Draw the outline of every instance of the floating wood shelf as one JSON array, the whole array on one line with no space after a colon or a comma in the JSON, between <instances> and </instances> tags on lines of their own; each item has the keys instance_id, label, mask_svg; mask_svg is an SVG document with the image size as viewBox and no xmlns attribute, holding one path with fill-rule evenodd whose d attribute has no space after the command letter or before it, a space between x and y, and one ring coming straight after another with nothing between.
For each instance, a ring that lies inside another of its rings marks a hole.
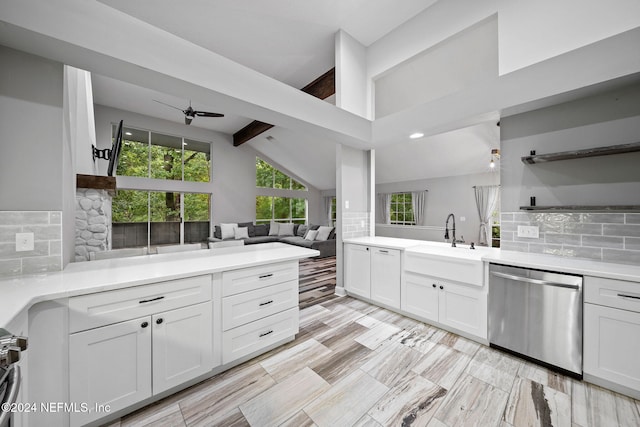
<instances>
[{"instance_id":1,"label":"floating wood shelf","mask_svg":"<svg viewBox=\"0 0 640 427\"><path fill-rule=\"evenodd\" d=\"M521 206L519 210L534 211L544 211L567 212L579 212L583 211L588 212L640 212L640 205L614 205L610 206L588 205L558 205L554 206Z\"/></svg>"},{"instance_id":2,"label":"floating wood shelf","mask_svg":"<svg viewBox=\"0 0 640 427\"><path fill-rule=\"evenodd\" d=\"M100 189L109 191L113 196L116 191L116 177L76 174L76 187L81 188Z\"/></svg>"},{"instance_id":3,"label":"floating wood shelf","mask_svg":"<svg viewBox=\"0 0 640 427\"><path fill-rule=\"evenodd\" d=\"M628 153L640 151L640 142L625 144L603 147L598 147L594 148L545 154L525 156L520 158L524 164L534 164L555 161L573 159L592 157Z\"/></svg>"}]
</instances>

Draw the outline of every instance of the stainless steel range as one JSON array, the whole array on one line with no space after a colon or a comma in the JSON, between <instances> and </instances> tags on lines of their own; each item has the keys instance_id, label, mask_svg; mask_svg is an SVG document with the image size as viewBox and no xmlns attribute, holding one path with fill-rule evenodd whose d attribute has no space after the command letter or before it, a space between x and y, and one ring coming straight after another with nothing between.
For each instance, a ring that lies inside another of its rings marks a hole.
<instances>
[{"instance_id":1,"label":"stainless steel range","mask_svg":"<svg viewBox=\"0 0 640 427\"><path fill-rule=\"evenodd\" d=\"M15 364L20 360L21 352L27 349L27 338L14 336L4 329L0 329L0 402L2 409L0 412L0 427L11 427L13 424L12 410L11 405L15 404L17 399L20 386L20 368Z\"/></svg>"},{"instance_id":2,"label":"stainless steel range","mask_svg":"<svg viewBox=\"0 0 640 427\"><path fill-rule=\"evenodd\" d=\"M493 264L489 266L489 290L488 321L489 341L491 346L512 352L561 371L575 377L582 377L583 321L582 276Z\"/></svg>"}]
</instances>

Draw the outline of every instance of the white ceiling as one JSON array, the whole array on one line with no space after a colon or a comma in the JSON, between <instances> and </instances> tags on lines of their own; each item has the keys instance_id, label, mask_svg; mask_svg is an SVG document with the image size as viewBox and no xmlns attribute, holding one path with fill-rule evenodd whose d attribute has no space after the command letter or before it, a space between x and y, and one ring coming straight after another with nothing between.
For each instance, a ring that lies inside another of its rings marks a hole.
<instances>
[{"instance_id":1,"label":"white ceiling","mask_svg":"<svg viewBox=\"0 0 640 427\"><path fill-rule=\"evenodd\" d=\"M305 1L285 0L233 0L193 0L188 3L165 0L98 0L107 5L296 88L301 88L334 66L334 40L336 32L342 28L366 47L433 4L436 0L312 0ZM478 172L484 171L490 151L500 140L495 134L494 121L489 124L417 141L406 141L377 149L377 181L390 182ZM335 188L335 142L277 127L246 143L260 153L276 162L307 183L321 190ZM94 103L172 121L184 125L184 117L180 111L153 101L158 100L182 109L188 106L189 100L102 76L93 74ZM195 110L225 113L225 118L195 118L191 125L229 134L233 134L252 121L251 117L234 116L225 111L224 105L206 105L193 98L192 103Z\"/></svg>"}]
</instances>

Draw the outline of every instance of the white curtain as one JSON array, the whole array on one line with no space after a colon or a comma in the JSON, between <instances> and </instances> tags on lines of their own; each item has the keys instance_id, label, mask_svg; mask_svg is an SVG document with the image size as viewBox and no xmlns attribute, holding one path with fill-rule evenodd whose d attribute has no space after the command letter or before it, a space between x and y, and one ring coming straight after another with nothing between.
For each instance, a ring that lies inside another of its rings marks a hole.
<instances>
[{"instance_id":1,"label":"white curtain","mask_svg":"<svg viewBox=\"0 0 640 427\"><path fill-rule=\"evenodd\" d=\"M377 223L386 224L390 224L390 215L391 199L392 193L379 193L376 198L377 199L376 220Z\"/></svg>"},{"instance_id":2,"label":"white curtain","mask_svg":"<svg viewBox=\"0 0 640 427\"><path fill-rule=\"evenodd\" d=\"M336 225L332 223L332 201L334 196L324 196L323 199L323 205L327 220L327 225L332 226Z\"/></svg>"},{"instance_id":3,"label":"white curtain","mask_svg":"<svg viewBox=\"0 0 640 427\"><path fill-rule=\"evenodd\" d=\"M474 186L476 203L480 221L480 225L478 243L480 245L489 245L491 238L491 218L496 206L499 196L499 186L495 185L489 186Z\"/></svg>"},{"instance_id":4,"label":"white curtain","mask_svg":"<svg viewBox=\"0 0 640 427\"><path fill-rule=\"evenodd\" d=\"M418 192L412 192L412 207L414 215L415 224L420 226L425 225L426 209L426 191L420 191Z\"/></svg>"}]
</instances>

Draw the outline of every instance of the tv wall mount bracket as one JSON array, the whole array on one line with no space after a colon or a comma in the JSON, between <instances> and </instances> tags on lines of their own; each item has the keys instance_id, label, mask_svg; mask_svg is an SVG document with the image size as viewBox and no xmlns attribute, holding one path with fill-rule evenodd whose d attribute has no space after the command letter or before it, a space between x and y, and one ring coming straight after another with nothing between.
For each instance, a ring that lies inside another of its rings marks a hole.
<instances>
[{"instance_id":1,"label":"tv wall mount bracket","mask_svg":"<svg viewBox=\"0 0 640 427\"><path fill-rule=\"evenodd\" d=\"M97 157L99 159L110 160L112 149L108 148L102 149L97 149L94 144L93 146L92 144L93 153L92 153L94 162L95 161Z\"/></svg>"}]
</instances>

